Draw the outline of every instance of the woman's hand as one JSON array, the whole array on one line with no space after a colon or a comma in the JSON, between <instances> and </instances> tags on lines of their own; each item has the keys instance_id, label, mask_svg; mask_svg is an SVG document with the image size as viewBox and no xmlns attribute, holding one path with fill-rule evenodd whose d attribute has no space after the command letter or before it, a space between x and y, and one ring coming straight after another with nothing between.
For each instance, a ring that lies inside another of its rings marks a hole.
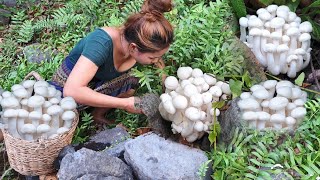
<instances>
[{"instance_id":1,"label":"woman's hand","mask_svg":"<svg viewBox=\"0 0 320 180\"><path fill-rule=\"evenodd\" d=\"M135 102L137 101L137 97L131 97L127 98L127 100L128 102L124 109L125 110L128 112L137 114L141 114L142 113L142 109L139 109L141 108L135 106Z\"/></svg>"}]
</instances>

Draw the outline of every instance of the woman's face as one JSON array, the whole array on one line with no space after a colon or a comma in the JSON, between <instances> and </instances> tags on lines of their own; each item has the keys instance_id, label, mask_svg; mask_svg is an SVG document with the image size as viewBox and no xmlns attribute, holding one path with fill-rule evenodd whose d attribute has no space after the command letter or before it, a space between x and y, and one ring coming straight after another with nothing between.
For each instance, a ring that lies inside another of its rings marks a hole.
<instances>
[{"instance_id":1,"label":"woman's face","mask_svg":"<svg viewBox=\"0 0 320 180\"><path fill-rule=\"evenodd\" d=\"M165 49L155 52L150 53L152 52L141 53L137 48L132 52L131 56L139 63L145 65L154 64L158 62L167 51L168 51L169 47L166 48Z\"/></svg>"}]
</instances>

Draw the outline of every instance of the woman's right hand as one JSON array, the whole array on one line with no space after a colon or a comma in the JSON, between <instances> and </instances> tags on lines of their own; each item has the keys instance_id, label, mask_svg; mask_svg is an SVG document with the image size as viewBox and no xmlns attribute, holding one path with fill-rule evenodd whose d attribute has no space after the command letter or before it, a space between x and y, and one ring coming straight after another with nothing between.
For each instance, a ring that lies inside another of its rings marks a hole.
<instances>
[{"instance_id":1,"label":"woman's right hand","mask_svg":"<svg viewBox=\"0 0 320 180\"><path fill-rule=\"evenodd\" d=\"M142 110L136 107L135 106L135 98L138 98L136 97L131 97L127 98L128 102L125 108L123 109L126 110L128 112L137 114L141 114L142 112Z\"/></svg>"}]
</instances>

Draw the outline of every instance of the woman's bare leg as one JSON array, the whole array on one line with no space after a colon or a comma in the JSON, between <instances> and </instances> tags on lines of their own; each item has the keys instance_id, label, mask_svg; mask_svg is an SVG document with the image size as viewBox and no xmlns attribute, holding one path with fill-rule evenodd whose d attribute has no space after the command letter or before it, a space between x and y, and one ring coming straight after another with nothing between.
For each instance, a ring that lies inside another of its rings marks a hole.
<instances>
[{"instance_id":1,"label":"woman's bare leg","mask_svg":"<svg viewBox=\"0 0 320 180\"><path fill-rule=\"evenodd\" d=\"M95 123L104 124L114 124L115 122L115 120L111 120L106 118L105 116L107 112L111 110L113 108L99 108L97 107L93 109L92 113L93 119ZM134 89L131 89L126 92L120 94L116 97L123 98L132 97L135 91Z\"/></svg>"}]
</instances>

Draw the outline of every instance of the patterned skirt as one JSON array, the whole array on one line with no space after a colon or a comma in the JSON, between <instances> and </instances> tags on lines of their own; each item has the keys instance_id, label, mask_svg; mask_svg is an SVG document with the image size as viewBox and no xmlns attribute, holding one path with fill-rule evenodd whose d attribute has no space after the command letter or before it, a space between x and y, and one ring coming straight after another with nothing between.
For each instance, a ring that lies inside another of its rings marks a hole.
<instances>
[{"instance_id":1,"label":"patterned skirt","mask_svg":"<svg viewBox=\"0 0 320 180\"><path fill-rule=\"evenodd\" d=\"M92 89L97 92L115 97L122 93L123 93L131 89L134 89L138 87L139 83L139 79L133 76L132 75L130 71L126 73L125 73L118 77L109 81L103 81L94 79L89 82L88 87ZM61 91L63 95L63 88L67 79L73 68L73 66L71 63L69 58L67 57L62 63L61 65L52 77L51 81L47 81L51 84L54 85L56 89ZM88 108L89 106L82 104L78 104L77 110L82 110Z\"/></svg>"}]
</instances>

